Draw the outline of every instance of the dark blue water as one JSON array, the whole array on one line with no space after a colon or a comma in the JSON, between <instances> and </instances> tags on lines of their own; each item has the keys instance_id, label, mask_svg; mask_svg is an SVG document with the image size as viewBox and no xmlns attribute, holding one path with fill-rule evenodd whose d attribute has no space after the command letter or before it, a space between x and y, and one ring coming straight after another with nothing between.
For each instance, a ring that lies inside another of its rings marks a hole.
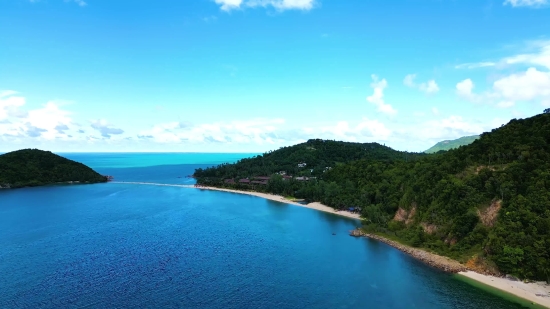
<instances>
[{"instance_id":1,"label":"dark blue water","mask_svg":"<svg viewBox=\"0 0 550 309\"><path fill-rule=\"evenodd\" d=\"M185 188L106 183L108 184L47 187L0 191L0 308L428 308L522 308L515 304L461 282L453 277L426 266L382 243L348 236L348 231L356 227L360 222L312 210L242 195ZM115 175L117 180L191 184L191 179L181 177L192 173L195 168L209 163L156 166L116 166L117 160L112 160L110 165L97 165L99 172ZM88 157L88 164L93 165L93 158Z\"/></svg>"}]
</instances>

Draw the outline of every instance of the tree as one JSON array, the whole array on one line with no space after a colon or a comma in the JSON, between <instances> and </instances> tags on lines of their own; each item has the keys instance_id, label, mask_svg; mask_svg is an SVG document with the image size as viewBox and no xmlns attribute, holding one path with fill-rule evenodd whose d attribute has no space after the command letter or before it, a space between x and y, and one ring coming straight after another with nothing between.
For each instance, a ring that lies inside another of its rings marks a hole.
<instances>
[{"instance_id":1,"label":"tree","mask_svg":"<svg viewBox=\"0 0 550 309\"><path fill-rule=\"evenodd\" d=\"M544 113L550 113L550 108L548 108L544 110Z\"/></svg>"}]
</instances>

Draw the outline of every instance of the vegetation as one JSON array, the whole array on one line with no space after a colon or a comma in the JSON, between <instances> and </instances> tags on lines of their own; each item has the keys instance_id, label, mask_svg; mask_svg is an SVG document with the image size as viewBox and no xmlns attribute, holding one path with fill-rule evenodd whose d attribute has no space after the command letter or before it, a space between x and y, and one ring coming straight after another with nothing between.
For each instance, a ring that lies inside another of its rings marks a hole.
<instances>
[{"instance_id":1,"label":"vegetation","mask_svg":"<svg viewBox=\"0 0 550 309\"><path fill-rule=\"evenodd\" d=\"M36 149L24 149L0 155L0 186L13 188L44 185L69 182L92 183L107 182L106 177L99 174L85 165L62 157L49 152Z\"/></svg>"},{"instance_id":2,"label":"vegetation","mask_svg":"<svg viewBox=\"0 0 550 309\"><path fill-rule=\"evenodd\" d=\"M360 207L365 229L387 235L409 245L425 248L463 262L481 260L496 267L502 272L524 278L550 281L550 113L545 113L531 118L511 121L506 125L484 134L472 144L448 151L427 155L398 152L377 144L359 144L314 140L249 159L204 170L198 169L195 174L199 184L251 189L287 195L323 203L335 208ZM250 177L260 175L271 175L268 185L225 184L222 179ZM292 176L310 174L317 178L304 181L285 179L274 172L283 170ZM307 163L307 168L298 168L297 163Z\"/></svg>"},{"instance_id":3,"label":"vegetation","mask_svg":"<svg viewBox=\"0 0 550 309\"><path fill-rule=\"evenodd\" d=\"M441 151L445 151L458 148L461 146L469 145L479 138L479 135L475 135L473 136L469 136L463 137L453 140L447 140L439 142L424 152L427 153L435 153Z\"/></svg>"},{"instance_id":4,"label":"vegetation","mask_svg":"<svg viewBox=\"0 0 550 309\"><path fill-rule=\"evenodd\" d=\"M375 143L353 143L328 140L312 139L304 143L288 147L284 147L252 158L245 158L234 164L225 164L205 169L197 169L194 174L203 184L221 185L224 179L233 178L243 178L255 176L268 176L283 172L288 175L310 177L321 177L328 170L339 165L361 159L382 161L401 160L408 161L424 155L420 154L396 151L388 147ZM294 191L287 191L288 195L294 195ZM305 162L305 166L298 165ZM274 177L274 181L281 178Z\"/></svg>"}]
</instances>

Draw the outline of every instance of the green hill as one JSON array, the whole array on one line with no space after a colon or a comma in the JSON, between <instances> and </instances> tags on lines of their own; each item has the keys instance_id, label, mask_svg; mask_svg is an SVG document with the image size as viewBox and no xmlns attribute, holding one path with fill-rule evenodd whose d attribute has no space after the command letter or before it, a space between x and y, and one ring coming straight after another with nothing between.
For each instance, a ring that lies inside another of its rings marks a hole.
<instances>
[{"instance_id":1,"label":"green hill","mask_svg":"<svg viewBox=\"0 0 550 309\"><path fill-rule=\"evenodd\" d=\"M445 140L440 142L423 152L428 153L435 153L439 151L445 151L458 148L462 146L468 145L472 143L480 137L479 135L475 135L473 136L467 136L463 137L453 140Z\"/></svg>"},{"instance_id":2,"label":"green hill","mask_svg":"<svg viewBox=\"0 0 550 309\"><path fill-rule=\"evenodd\" d=\"M13 188L45 185L59 183L75 182L82 183L92 183L107 182L106 177L99 174L83 164L67 159L49 152L35 149L24 149L0 155L0 186L6 188Z\"/></svg>"},{"instance_id":3,"label":"green hill","mask_svg":"<svg viewBox=\"0 0 550 309\"><path fill-rule=\"evenodd\" d=\"M338 148L351 146L346 143L333 142L329 150L331 160L335 158L332 154L348 154L342 161L333 160L334 168L317 174L315 179L281 179L280 175L267 174L284 168L278 163L292 164L303 160L308 148L308 143L286 148L256 158L205 170L197 170L197 183L249 189L293 196L311 201L318 201L335 208L359 207L364 221L364 228L416 247L421 247L488 271L510 274L524 278L550 281L550 113L526 119L510 121L507 125L483 134L472 144L444 152L426 155L401 153L379 145L374 145L370 152L365 146L363 158L360 151L350 153ZM271 176L268 184L234 184L221 182L222 178L254 176L260 173ZM294 175L304 172L293 168ZM299 154L291 160L293 153Z\"/></svg>"},{"instance_id":4,"label":"green hill","mask_svg":"<svg viewBox=\"0 0 550 309\"><path fill-rule=\"evenodd\" d=\"M298 176L319 177L327 170L338 165L361 159L388 161L386 160L410 160L425 155L416 153L400 152L376 143L356 143L317 139L312 139L304 143L265 153L252 158L245 158L234 164L225 164L215 167L195 170L194 176L205 182L218 183L227 178L259 176L271 175L283 171L289 175Z\"/></svg>"}]
</instances>

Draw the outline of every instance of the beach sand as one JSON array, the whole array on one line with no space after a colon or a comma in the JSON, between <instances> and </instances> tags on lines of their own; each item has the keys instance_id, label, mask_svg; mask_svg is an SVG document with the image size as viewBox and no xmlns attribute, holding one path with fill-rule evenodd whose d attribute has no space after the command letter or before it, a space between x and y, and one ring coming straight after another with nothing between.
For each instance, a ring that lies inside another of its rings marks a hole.
<instances>
[{"instance_id":1,"label":"beach sand","mask_svg":"<svg viewBox=\"0 0 550 309\"><path fill-rule=\"evenodd\" d=\"M533 303L541 305L550 309L550 285L542 282L525 283L521 281L514 281L504 278L485 275L472 271L467 271L465 272L459 272L458 274L474 280L481 283L508 293L526 300Z\"/></svg>"},{"instance_id":2,"label":"beach sand","mask_svg":"<svg viewBox=\"0 0 550 309\"><path fill-rule=\"evenodd\" d=\"M287 199L282 196L272 194L256 192L252 191L245 191L221 188L213 187L201 186L197 187L193 185L164 184L160 183L140 182L123 182L117 181L110 183L125 184L150 185L159 186L179 187L206 190L219 191L232 193L249 195L259 197L270 200L289 204L293 205L317 210L349 218L360 220L360 215L356 213L352 213L347 211L337 211L332 208L317 202L306 204L301 204L297 202Z\"/></svg>"},{"instance_id":3,"label":"beach sand","mask_svg":"<svg viewBox=\"0 0 550 309\"><path fill-rule=\"evenodd\" d=\"M272 194L264 193L249 191L244 191L228 189L213 187L206 187L202 186L200 187L195 187L198 189L210 190L226 192L255 196L274 201L290 204L297 206L304 207L330 213L337 215L360 220L360 215L356 213L352 213L347 211L337 211L330 207L317 202L306 204L302 204L289 200L282 196Z\"/></svg>"}]
</instances>

